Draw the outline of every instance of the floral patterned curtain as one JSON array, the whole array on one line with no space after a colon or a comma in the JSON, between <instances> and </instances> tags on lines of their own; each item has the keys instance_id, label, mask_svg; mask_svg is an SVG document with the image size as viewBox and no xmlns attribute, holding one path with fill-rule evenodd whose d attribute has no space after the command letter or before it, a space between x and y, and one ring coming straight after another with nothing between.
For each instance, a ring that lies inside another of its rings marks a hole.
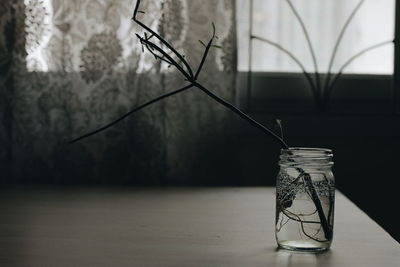
<instances>
[{"instance_id":1,"label":"floral patterned curtain","mask_svg":"<svg viewBox=\"0 0 400 267\"><path fill-rule=\"evenodd\" d=\"M1 83L0 166L3 174L2 182L55 183L117 183L165 185L218 183L213 177L230 165L231 161L226 155L226 145L227 111L198 91L193 90L156 104L132 116L109 130L72 145L66 144L69 140L104 125L138 105L163 93L182 87L185 83L180 75L142 51L134 32L141 31L131 20L135 0L7 0L0 3L0 53ZM199 79L217 94L229 101L234 101L236 60L235 12L233 0L208 0L204 1L188 0L143 0L141 19L159 32L186 56L193 66L198 66L203 49L198 40L208 40L211 33L211 21L217 25L218 42L224 48L212 50L204 70Z\"/></svg>"}]
</instances>

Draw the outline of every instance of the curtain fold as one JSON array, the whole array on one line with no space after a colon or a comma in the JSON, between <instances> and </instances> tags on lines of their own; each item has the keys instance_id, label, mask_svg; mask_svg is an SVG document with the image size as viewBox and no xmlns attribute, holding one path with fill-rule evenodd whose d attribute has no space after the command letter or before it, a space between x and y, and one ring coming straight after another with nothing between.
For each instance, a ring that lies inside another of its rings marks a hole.
<instances>
[{"instance_id":1,"label":"curtain fold","mask_svg":"<svg viewBox=\"0 0 400 267\"><path fill-rule=\"evenodd\" d=\"M231 164L232 159L226 156L229 139L224 137L229 123L227 111L198 91L190 91L156 104L132 116L106 131L71 145L67 141L97 128L117 118L136 106L166 92L182 87L186 83L179 74L157 61L147 53L143 53L134 33L141 30L130 20L135 1L125 0L74 0L69 1L57 0L10 0L0 3L1 29L1 107L0 144L5 148L0 155L2 169L10 169L3 181L29 183L122 183L148 185L167 185L220 183L215 178ZM198 65L204 49L197 40L208 40L212 31L211 21L217 25L218 41L223 49L212 49L200 79L208 88L229 101L235 101L236 42L234 1L153 0L143 1L141 20L158 31L188 58L193 67Z\"/></svg>"}]
</instances>

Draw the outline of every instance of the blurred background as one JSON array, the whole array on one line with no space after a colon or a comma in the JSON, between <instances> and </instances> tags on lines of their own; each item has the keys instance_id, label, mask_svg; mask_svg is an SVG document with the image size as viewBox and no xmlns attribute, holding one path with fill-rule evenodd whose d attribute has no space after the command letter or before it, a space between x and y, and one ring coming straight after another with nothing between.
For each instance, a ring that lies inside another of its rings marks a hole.
<instances>
[{"instance_id":1,"label":"blurred background","mask_svg":"<svg viewBox=\"0 0 400 267\"><path fill-rule=\"evenodd\" d=\"M117 118L136 106L157 96L186 85L182 76L142 51L135 34L142 31L131 20L135 0L5 0L0 3L0 180L1 186L34 185L218 186L273 186L278 169L279 145L197 90L192 90L163 101L135 114L107 131L69 146L68 141L97 128ZM286 54L274 46L250 37L257 36L278 44L295 55L309 73L314 73L315 67L302 29L286 0L205 0L148 0L143 2L141 20L156 30L179 50L193 66L198 66L204 48L197 40L208 41L212 30L211 21L217 26L218 43L223 49L212 49L199 80L216 94L233 103L278 133L275 119L282 119L285 139L291 146L326 147L334 150L335 174L338 188L398 240L400 236L393 210L397 210L396 187L400 129L399 124L399 56L397 44L382 45L364 54L349 64L333 89L329 99L318 109L302 69ZM373 45L393 40L398 36L395 22L398 16L395 0L374 1L292 0L293 4L306 25L315 54L319 72L326 74L338 36L355 8L360 5L342 39L331 67L336 75L351 57Z\"/></svg>"}]
</instances>

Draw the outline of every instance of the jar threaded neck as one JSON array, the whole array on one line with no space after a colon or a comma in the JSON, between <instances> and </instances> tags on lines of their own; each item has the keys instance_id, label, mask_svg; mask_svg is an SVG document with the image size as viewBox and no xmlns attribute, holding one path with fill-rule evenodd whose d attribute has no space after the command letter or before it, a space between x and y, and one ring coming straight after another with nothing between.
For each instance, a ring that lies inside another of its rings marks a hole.
<instances>
[{"instance_id":1,"label":"jar threaded neck","mask_svg":"<svg viewBox=\"0 0 400 267\"><path fill-rule=\"evenodd\" d=\"M321 148L308 148L296 147L292 147L287 149L282 149L281 152L279 164L280 166L289 167L307 167L312 168L333 167L333 154L331 149Z\"/></svg>"}]
</instances>

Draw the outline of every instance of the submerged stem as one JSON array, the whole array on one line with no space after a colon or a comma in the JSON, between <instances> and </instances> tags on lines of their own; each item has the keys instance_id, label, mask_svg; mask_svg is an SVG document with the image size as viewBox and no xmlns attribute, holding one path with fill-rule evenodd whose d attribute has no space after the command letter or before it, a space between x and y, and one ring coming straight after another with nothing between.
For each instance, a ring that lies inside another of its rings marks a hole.
<instances>
[{"instance_id":1,"label":"submerged stem","mask_svg":"<svg viewBox=\"0 0 400 267\"><path fill-rule=\"evenodd\" d=\"M311 198L317 210L317 211L324 233L326 239L329 240L331 239L333 234L332 229L329 225L326 217L324 213L320 199L316 191L311 179L310 174L306 173L303 170L303 179L309 191L310 195Z\"/></svg>"}]
</instances>

